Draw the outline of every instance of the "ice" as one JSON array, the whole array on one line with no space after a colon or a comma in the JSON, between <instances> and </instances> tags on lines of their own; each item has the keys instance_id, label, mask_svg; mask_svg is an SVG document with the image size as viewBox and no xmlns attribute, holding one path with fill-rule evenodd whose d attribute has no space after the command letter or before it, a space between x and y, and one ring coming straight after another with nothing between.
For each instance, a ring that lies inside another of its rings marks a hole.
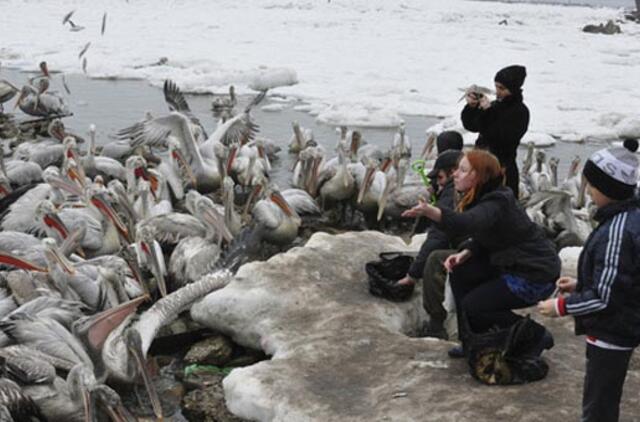
<instances>
[{"instance_id":1,"label":"ice","mask_svg":"<svg viewBox=\"0 0 640 422\"><path fill-rule=\"evenodd\" d=\"M397 127L403 114L430 115L458 119L462 106L459 88L475 84L492 87L495 71L514 62L527 66L528 76L524 86L524 98L531 111L530 131L564 139L610 140L619 136L636 136L640 117L640 85L636 83L640 62L637 45L640 25L625 22L621 10L609 8L571 7L537 4L517 4L452 0L405 0L399 3L385 0L342 0L322 1L258 0L122 1L105 3L94 0L3 0L0 18L0 59L3 65L33 70L42 59L55 71L82 73L82 63L77 54L87 42L93 43L86 55L88 76L104 78L143 78L158 86L170 77L186 92L226 92L232 83L240 95L268 88L271 92L304 101L301 107L325 123ZM611 19L620 23L623 33L611 36L583 33L580 28L589 23L601 23ZM75 23L87 28L82 32L70 32L61 22L62 15L75 8ZM102 13L109 13L108 31L100 36Z\"/></svg>"}]
</instances>

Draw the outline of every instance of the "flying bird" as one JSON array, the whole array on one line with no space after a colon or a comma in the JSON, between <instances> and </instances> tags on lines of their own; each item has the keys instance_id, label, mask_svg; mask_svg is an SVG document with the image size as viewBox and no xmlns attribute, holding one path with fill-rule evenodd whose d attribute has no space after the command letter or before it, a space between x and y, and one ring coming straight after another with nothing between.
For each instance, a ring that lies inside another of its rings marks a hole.
<instances>
[{"instance_id":1,"label":"flying bird","mask_svg":"<svg viewBox=\"0 0 640 422\"><path fill-rule=\"evenodd\" d=\"M91 42L88 42L82 49L79 54L79 58L83 58L81 57L86 53L89 48L91 44Z\"/></svg>"},{"instance_id":2,"label":"flying bird","mask_svg":"<svg viewBox=\"0 0 640 422\"><path fill-rule=\"evenodd\" d=\"M105 12L102 19L101 34L102 35L104 35L106 27L106 25L107 13Z\"/></svg>"},{"instance_id":3,"label":"flying bird","mask_svg":"<svg viewBox=\"0 0 640 422\"><path fill-rule=\"evenodd\" d=\"M63 17L62 23L63 25L67 23L70 19L74 13L76 11L74 10L73 10L69 12Z\"/></svg>"}]
</instances>

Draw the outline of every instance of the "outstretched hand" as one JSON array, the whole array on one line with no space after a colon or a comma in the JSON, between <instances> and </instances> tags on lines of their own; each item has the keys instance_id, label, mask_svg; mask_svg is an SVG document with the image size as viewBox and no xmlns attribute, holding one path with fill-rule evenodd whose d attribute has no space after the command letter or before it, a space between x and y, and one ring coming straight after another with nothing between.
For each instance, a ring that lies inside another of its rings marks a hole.
<instances>
[{"instance_id":1,"label":"outstretched hand","mask_svg":"<svg viewBox=\"0 0 640 422\"><path fill-rule=\"evenodd\" d=\"M401 217L411 218L423 216L428 217L429 209L431 206L421 198L418 200L418 204L402 213Z\"/></svg>"}]
</instances>

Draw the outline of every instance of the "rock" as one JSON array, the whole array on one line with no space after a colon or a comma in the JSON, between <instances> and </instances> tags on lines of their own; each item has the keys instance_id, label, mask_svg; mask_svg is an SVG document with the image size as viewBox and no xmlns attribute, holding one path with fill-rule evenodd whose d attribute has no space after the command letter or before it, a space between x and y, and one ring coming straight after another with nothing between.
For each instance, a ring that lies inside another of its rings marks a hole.
<instances>
[{"instance_id":1,"label":"rock","mask_svg":"<svg viewBox=\"0 0 640 422\"><path fill-rule=\"evenodd\" d=\"M597 33L610 35L617 34L622 32L620 26L616 24L613 20L608 20L607 24L601 24L597 25L589 24L583 27L582 31L589 33Z\"/></svg>"},{"instance_id":2,"label":"rock","mask_svg":"<svg viewBox=\"0 0 640 422\"><path fill-rule=\"evenodd\" d=\"M230 361L233 353L233 346L230 340L224 336L220 335L215 335L215 336L205 339L193 345L189 350L184 358L185 364L197 364L223 366Z\"/></svg>"},{"instance_id":3,"label":"rock","mask_svg":"<svg viewBox=\"0 0 640 422\"><path fill-rule=\"evenodd\" d=\"M217 375L215 380L213 380L208 387L194 390L187 394L183 400L182 414L186 417L188 421L201 422L235 422L243 420L235 416L228 411L225 405L225 400L221 384L222 375Z\"/></svg>"},{"instance_id":4,"label":"rock","mask_svg":"<svg viewBox=\"0 0 640 422\"><path fill-rule=\"evenodd\" d=\"M470 377L465 360L450 360L445 353L454 343L439 340L406 336L421 326L424 318L420 295L417 291L409 302L393 303L368 295L364 263L375 258L382 251L407 250L407 246L400 238L375 232L352 232L334 236L323 233L315 233L304 247L297 247L264 262L245 264L227 287L211 294L191 308L192 318L204 325L229 335L239 344L263 350L273 358L248 367L234 369L223 381L227 406L235 415L252 420L275 421L304 420L343 421L402 420L457 421L495 420L498 414L505 420L557 420L559 414L566 420L579 420L584 367L584 339L573 335L573 319L541 319L534 308L527 311L550 328L556 339L556 347L546 354L551 370L546 380L528 385L500 388L482 386ZM630 420L637 412L633 399L640 390L640 373L629 373L621 410L621 420Z\"/></svg>"}]
</instances>

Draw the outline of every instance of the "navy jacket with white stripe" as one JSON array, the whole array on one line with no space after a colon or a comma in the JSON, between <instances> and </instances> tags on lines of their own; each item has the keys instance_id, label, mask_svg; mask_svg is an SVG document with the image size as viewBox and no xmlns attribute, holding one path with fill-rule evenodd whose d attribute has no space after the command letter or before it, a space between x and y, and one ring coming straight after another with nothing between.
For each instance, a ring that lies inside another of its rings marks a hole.
<instances>
[{"instance_id":1,"label":"navy jacket with white stripe","mask_svg":"<svg viewBox=\"0 0 640 422\"><path fill-rule=\"evenodd\" d=\"M613 203L599 209L594 217L599 224L587 240L578 262L578 284L575 292L565 298L563 305L564 310L567 314L574 315L576 320L576 334L585 334L615 345L634 348L640 344L640 200L632 199L625 201Z\"/></svg>"}]
</instances>

